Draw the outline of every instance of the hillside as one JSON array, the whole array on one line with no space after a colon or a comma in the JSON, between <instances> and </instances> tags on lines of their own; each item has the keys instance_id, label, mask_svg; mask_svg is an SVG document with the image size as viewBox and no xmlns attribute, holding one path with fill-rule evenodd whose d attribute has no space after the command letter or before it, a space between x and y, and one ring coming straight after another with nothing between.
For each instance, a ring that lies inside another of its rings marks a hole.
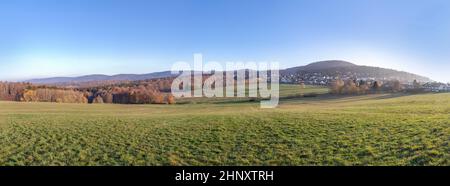
<instances>
[{"instance_id":1,"label":"hillside","mask_svg":"<svg viewBox=\"0 0 450 186\"><path fill-rule=\"evenodd\" d=\"M311 63L305 66L301 66L290 68L283 71L285 72L294 73L300 71L318 71L336 68L342 68L353 67L358 66L354 64L349 62L337 60L330 60L328 61L323 61Z\"/></svg>"},{"instance_id":2,"label":"hillside","mask_svg":"<svg viewBox=\"0 0 450 186\"><path fill-rule=\"evenodd\" d=\"M123 74L111 75L113 76L98 74L94 75L90 75L75 77L55 77L51 78L35 79L28 80L25 82L29 82L35 84L40 84L63 85L67 85L81 83L97 81L131 81L151 79L159 78L172 77L175 75L172 75L170 71L165 71L161 72L157 72L145 74Z\"/></svg>"},{"instance_id":3,"label":"hillside","mask_svg":"<svg viewBox=\"0 0 450 186\"><path fill-rule=\"evenodd\" d=\"M379 80L398 80L402 82L411 82L415 80L422 82L428 82L433 81L426 77L406 72L383 68L377 67L355 65L355 64L349 62L336 60L331 60L329 61L322 61L309 64L309 65L291 68L281 71L281 81L287 83L293 83L304 82L307 84L328 84L336 78L347 79Z\"/></svg>"},{"instance_id":4,"label":"hillside","mask_svg":"<svg viewBox=\"0 0 450 186\"><path fill-rule=\"evenodd\" d=\"M293 83L304 82L308 84L327 84L331 81L337 78L347 79L349 78L358 79L381 80L389 80L396 79L405 82L411 82L415 80L422 82L428 82L433 81L428 78L407 72L399 71L391 69L367 66L360 66L349 62L336 60L325 61L315 62L305 66L300 66L286 69L280 71L281 78L281 82L286 83ZM162 72L157 72L146 74L120 74L111 76L98 74L76 77L59 77L40 79L34 79L26 81L35 84L60 85L66 86L77 85L81 83L105 81L109 81L116 84L119 81L131 81L153 79L159 78L174 77L169 70Z\"/></svg>"}]
</instances>

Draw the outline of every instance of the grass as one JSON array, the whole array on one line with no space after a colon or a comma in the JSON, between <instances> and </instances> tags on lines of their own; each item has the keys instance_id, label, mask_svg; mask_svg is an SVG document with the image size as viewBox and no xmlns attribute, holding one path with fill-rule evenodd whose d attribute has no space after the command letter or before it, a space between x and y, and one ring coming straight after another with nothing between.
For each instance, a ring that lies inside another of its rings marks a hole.
<instances>
[{"instance_id":1,"label":"grass","mask_svg":"<svg viewBox=\"0 0 450 186\"><path fill-rule=\"evenodd\" d=\"M318 95L325 94L329 92L329 88L322 86L312 86L308 85L304 87L298 85L288 84L280 84L279 87L280 99L290 99L294 98L307 97L313 95ZM177 100L177 104L187 104L210 103L237 103L248 102L255 99L247 97L242 98L238 97L216 97L210 98L202 97L198 97L182 98ZM250 92L248 88L246 88L246 92ZM226 95L226 93L223 94Z\"/></svg>"},{"instance_id":2,"label":"grass","mask_svg":"<svg viewBox=\"0 0 450 186\"><path fill-rule=\"evenodd\" d=\"M0 165L446 165L450 165L450 93L436 94L408 95L402 94L384 94L347 97L323 96L308 98L284 99L278 109L260 109L258 102L233 104L209 103L170 105L97 105L36 103L0 102ZM284 87L292 90L295 94L295 87Z\"/></svg>"}]
</instances>

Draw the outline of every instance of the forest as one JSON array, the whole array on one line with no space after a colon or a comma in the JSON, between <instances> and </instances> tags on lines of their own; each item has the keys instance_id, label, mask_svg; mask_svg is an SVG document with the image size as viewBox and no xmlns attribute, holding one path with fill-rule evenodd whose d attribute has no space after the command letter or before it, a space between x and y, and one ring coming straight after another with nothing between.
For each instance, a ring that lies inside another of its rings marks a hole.
<instances>
[{"instance_id":1,"label":"forest","mask_svg":"<svg viewBox=\"0 0 450 186\"><path fill-rule=\"evenodd\" d=\"M64 87L41 85L34 85L30 83L16 82L0 82L0 100L30 102L46 102L69 103L105 103L128 104L175 104L175 99L170 93L172 78L163 78L161 79L135 81L126 81L114 84L98 82L90 82L89 84L95 84L92 87L82 86L74 88L72 87Z\"/></svg>"}]
</instances>

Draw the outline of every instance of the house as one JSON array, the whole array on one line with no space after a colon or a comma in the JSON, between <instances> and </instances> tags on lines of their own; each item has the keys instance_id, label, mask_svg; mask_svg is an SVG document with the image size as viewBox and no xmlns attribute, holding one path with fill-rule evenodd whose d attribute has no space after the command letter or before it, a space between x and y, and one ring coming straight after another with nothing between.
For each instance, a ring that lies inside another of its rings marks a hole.
<instances>
[{"instance_id":1,"label":"house","mask_svg":"<svg viewBox=\"0 0 450 186\"><path fill-rule=\"evenodd\" d=\"M450 83L448 84L446 84L443 89L445 90L443 91L450 92Z\"/></svg>"},{"instance_id":2,"label":"house","mask_svg":"<svg viewBox=\"0 0 450 186\"><path fill-rule=\"evenodd\" d=\"M448 84L441 83L435 82L430 82L423 85L423 87L424 87L426 91L439 92L450 92L450 85Z\"/></svg>"}]
</instances>

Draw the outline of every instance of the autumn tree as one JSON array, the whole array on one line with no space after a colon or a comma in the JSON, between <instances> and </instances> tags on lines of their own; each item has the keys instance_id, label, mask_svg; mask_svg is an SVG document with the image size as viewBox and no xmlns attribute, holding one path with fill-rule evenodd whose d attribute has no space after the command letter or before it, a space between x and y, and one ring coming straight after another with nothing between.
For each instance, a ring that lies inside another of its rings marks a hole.
<instances>
[{"instance_id":1,"label":"autumn tree","mask_svg":"<svg viewBox=\"0 0 450 186\"><path fill-rule=\"evenodd\" d=\"M380 85L378 81L375 81L372 86L372 91L377 92L379 91L380 87Z\"/></svg>"},{"instance_id":2,"label":"autumn tree","mask_svg":"<svg viewBox=\"0 0 450 186\"><path fill-rule=\"evenodd\" d=\"M334 94L341 94L343 93L344 85L345 87L345 82L343 80L339 79L335 80L331 85L331 92Z\"/></svg>"},{"instance_id":3,"label":"autumn tree","mask_svg":"<svg viewBox=\"0 0 450 186\"><path fill-rule=\"evenodd\" d=\"M96 97L95 97L93 101L93 103L99 104L103 104L104 103L103 99L100 95Z\"/></svg>"},{"instance_id":4,"label":"autumn tree","mask_svg":"<svg viewBox=\"0 0 450 186\"><path fill-rule=\"evenodd\" d=\"M418 89L422 88L421 84L416 80L414 80L413 83L413 88L417 90Z\"/></svg>"},{"instance_id":5,"label":"autumn tree","mask_svg":"<svg viewBox=\"0 0 450 186\"><path fill-rule=\"evenodd\" d=\"M345 91L342 93L349 94L354 94L358 93L358 87L356 85L355 81L349 79L349 80L346 81L344 85L343 91Z\"/></svg>"},{"instance_id":6,"label":"autumn tree","mask_svg":"<svg viewBox=\"0 0 450 186\"><path fill-rule=\"evenodd\" d=\"M402 90L402 88L401 84L399 80L394 80L392 83L392 90L393 92L397 92Z\"/></svg>"},{"instance_id":7,"label":"autumn tree","mask_svg":"<svg viewBox=\"0 0 450 186\"><path fill-rule=\"evenodd\" d=\"M168 94L167 97L167 103L170 104L175 104L176 103L175 98L172 94Z\"/></svg>"}]
</instances>

